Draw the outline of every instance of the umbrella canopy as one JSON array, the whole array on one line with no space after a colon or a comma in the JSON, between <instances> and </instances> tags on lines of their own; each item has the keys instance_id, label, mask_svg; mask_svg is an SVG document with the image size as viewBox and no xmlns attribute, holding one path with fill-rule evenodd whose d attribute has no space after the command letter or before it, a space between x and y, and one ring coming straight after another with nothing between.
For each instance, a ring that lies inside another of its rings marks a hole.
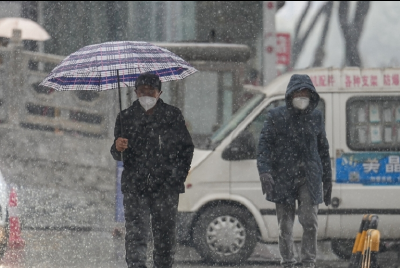
<instances>
[{"instance_id":1,"label":"umbrella canopy","mask_svg":"<svg viewBox=\"0 0 400 268\"><path fill-rule=\"evenodd\" d=\"M148 72L152 72L158 75L163 83L164 82L182 79L196 72L197 70L181 58L166 49L157 46L147 42L125 41L120 41L116 42L109 42L86 46L71 54L66 58L42 81L41 86L49 87L59 91L72 90L92 90L101 91L111 89L119 88L119 80L127 86L134 86L135 80L141 73Z\"/></svg>"},{"instance_id":2,"label":"umbrella canopy","mask_svg":"<svg viewBox=\"0 0 400 268\"><path fill-rule=\"evenodd\" d=\"M21 30L21 40L27 40L44 41L50 39L50 35L37 23L29 19L22 18L16 17L9 17L0 19L0 37L12 38L13 29L17 29Z\"/></svg>"}]
</instances>

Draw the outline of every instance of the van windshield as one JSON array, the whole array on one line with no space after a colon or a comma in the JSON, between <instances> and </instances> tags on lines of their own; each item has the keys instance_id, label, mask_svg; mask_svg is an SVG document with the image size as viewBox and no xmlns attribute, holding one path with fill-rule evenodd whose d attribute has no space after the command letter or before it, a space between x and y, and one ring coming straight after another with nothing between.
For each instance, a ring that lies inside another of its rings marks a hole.
<instances>
[{"instance_id":1,"label":"van windshield","mask_svg":"<svg viewBox=\"0 0 400 268\"><path fill-rule=\"evenodd\" d=\"M251 113L254 108L260 104L265 97L265 94L259 93L255 95L245 104L233 115L230 121L220 127L217 131L213 133L208 143L207 149L215 149L221 141L227 137L247 116Z\"/></svg>"}]
</instances>

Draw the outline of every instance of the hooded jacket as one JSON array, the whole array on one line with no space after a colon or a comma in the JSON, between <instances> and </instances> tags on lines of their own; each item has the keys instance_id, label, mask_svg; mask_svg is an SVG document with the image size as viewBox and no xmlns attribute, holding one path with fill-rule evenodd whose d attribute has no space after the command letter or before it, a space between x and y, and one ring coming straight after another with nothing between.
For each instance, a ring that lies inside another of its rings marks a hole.
<instances>
[{"instance_id":1,"label":"hooded jacket","mask_svg":"<svg viewBox=\"0 0 400 268\"><path fill-rule=\"evenodd\" d=\"M304 75L294 74L290 79L285 96L286 106L278 107L269 111L261 133L257 155L257 165L259 174L268 173L271 175L274 181L271 192L265 199L277 203L286 203L293 202L297 197L297 187L294 179L304 178L315 205L323 202L323 198L322 183L330 183L332 179L330 158L329 153L329 147L325 132L324 119L321 112L315 109L317 106L320 98L311 80L308 75ZM309 105L306 109L300 110L293 107L292 103L293 93L304 88L309 89L311 93Z\"/></svg>"},{"instance_id":2,"label":"hooded jacket","mask_svg":"<svg viewBox=\"0 0 400 268\"><path fill-rule=\"evenodd\" d=\"M130 192L143 194L161 191L184 192L184 183L191 165L194 148L191 137L186 127L184 119L179 109L165 103L160 98L156 104L154 113L151 115L146 115L138 100L134 102L128 109L122 111L123 130L121 135L120 114L117 116L114 133L115 139L110 151L115 160L121 161L121 153L116 150L115 142L118 137L122 137L128 139L128 147L123 153L123 159L124 169L121 179L121 188L123 193Z\"/></svg>"}]
</instances>

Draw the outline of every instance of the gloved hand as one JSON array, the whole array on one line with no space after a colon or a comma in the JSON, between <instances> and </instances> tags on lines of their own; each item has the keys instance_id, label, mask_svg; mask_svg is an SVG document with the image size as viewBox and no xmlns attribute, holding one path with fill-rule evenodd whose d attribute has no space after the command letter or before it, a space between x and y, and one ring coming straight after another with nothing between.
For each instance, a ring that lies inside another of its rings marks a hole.
<instances>
[{"instance_id":1,"label":"gloved hand","mask_svg":"<svg viewBox=\"0 0 400 268\"><path fill-rule=\"evenodd\" d=\"M263 194L265 194L270 195L272 190L273 186L275 183L272 177L269 173L262 173L264 174L260 174L260 178L262 189Z\"/></svg>"},{"instance_id":2,"label":"gloved hand","mask_svg":"<svg viewBox=\"0 0 400 268\"><path fill-rule=\"evenodd\" d=\"M328 206L331 204L331 200L332 186L332 182L325 182L324 184L323 182L323 186L324 202L327 207Z\"/></svg>"}]
</instances>

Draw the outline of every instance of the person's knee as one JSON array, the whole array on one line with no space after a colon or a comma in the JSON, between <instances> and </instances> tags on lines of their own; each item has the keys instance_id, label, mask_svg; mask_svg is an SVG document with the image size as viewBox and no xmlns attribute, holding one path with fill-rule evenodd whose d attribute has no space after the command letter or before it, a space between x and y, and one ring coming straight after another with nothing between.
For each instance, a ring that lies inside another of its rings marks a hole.
<instances>
[{"instance_id":1,"label":"person's knee","mask_svg":"<svg viewBox=\"0 0 400 268\"><path fill-rule=\"evenodd\" d=\"M294 225L293 221L289 220L283 220L285 221L281 221L277 224L279 224L279 228L281 232L288 232L292 233L293 227L293 223Z\"/></svg>"},{"instance_id":2,"label":"person's knee","mask_svg":"<svg viewBox=\"0 0 400 268\"><path fill-rule=\"evenodd\" d=\"M318 229L318 224L317 220L311 217L299 217L299 221L305 231L317 231Z\"/></svg>"}]
</instances>

